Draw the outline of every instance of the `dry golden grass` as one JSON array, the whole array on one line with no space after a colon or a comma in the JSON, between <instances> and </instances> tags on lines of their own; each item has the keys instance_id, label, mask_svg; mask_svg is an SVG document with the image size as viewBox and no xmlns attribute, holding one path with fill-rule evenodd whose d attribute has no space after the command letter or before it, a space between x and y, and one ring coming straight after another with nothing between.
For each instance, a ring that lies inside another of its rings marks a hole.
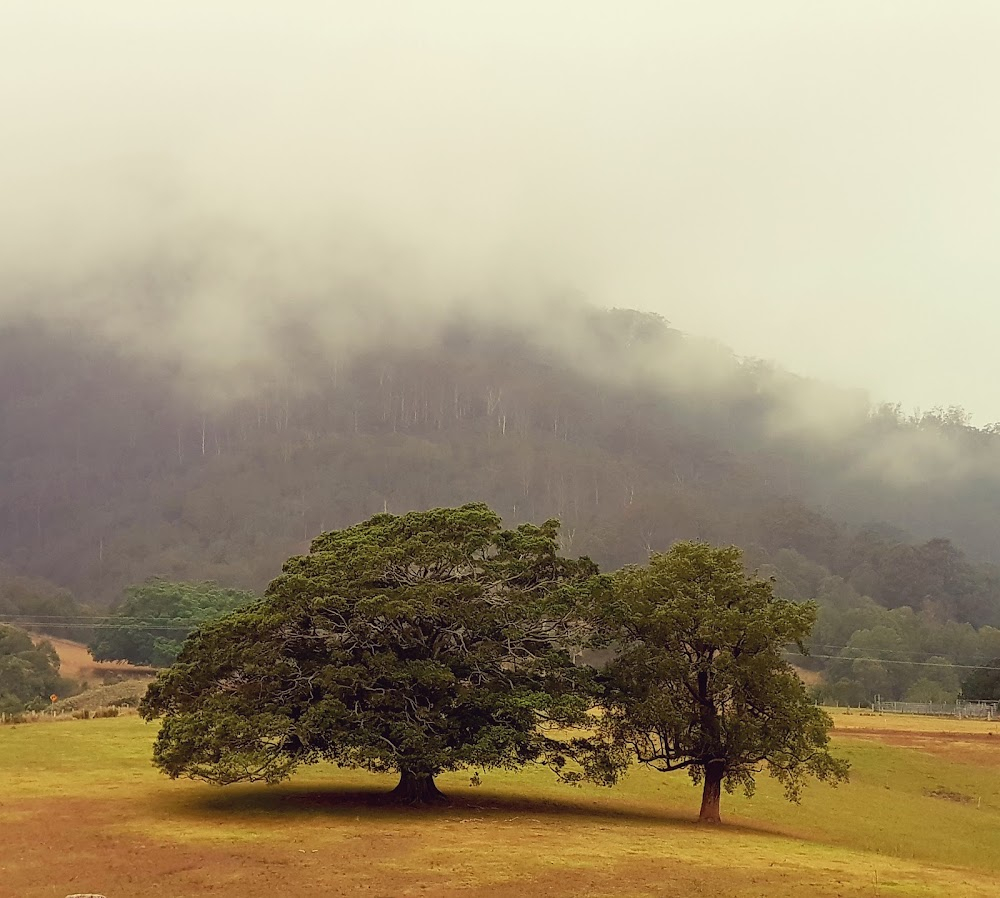
<instances>
[{"instance_id":1,"label":"dry golden grass","mask_svg":"<svg viewBox=\"0 0 1000 898\"><path fill-rule=\"evenodd\" d=\"M996 896L996 857L1000 856L1000 786L995 769L963 758L949 759L919 747L888 744L876 736L839 728L835 747L855 764L851 785L838 788L810 787L801 806L787 805L773 784L764 779L755 800L724 796L725 827L708 830L694 823L698 797L685 776L635 771L615 790L561 787L546 770L529 769L517 774L484 772L482 787L471 788L467 774L442 777L441 787L454 799L452 807L427 811L390 808L378 801L391 779L321 766L305 770L287 786L218 788L164 779L148 763L155 726L131 718L0 728L0 769L5 771L0 820L5 839L0 859L0 895L28 898L92 891L124 898L281 895L296 896L535 896L590 898L666 895L791 896Z\"/></svg>"},{"instance_id":2,"label":"dry golden grass","mask_svg":"<svg viewBox=\"0 0 1000 898\"><path fill-rule=\"evenodd\" d=\"M1000 736L1000 720L976 720L920 715L882 714L862 710L826 709L833 719L836 731L865 730L934 733L995 734Z\"/></svg>"}]
</instances>

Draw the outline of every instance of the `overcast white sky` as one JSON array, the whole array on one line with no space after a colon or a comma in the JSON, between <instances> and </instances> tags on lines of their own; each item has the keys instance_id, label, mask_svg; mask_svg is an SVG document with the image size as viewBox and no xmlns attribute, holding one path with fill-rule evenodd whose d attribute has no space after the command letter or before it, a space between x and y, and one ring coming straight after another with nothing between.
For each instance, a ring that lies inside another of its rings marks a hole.
<instances>
[{"instance_id":1,"label":"overcast white sky","mask_svg":"<svg viewBox=\"0 0 1000 898\"><path fill-rule=\"evenodd\" d=\"M442 283L483 282L510 275L577 288L597 303L657 310L682 329L718 339L745 353L913 406L962 403L982 422L1000 419L997 346L1000 317L1000 2L904 0L707 2L543 0L365 2L61 2L5 0L0 8L0 266L45 270L107 262L125 247L142 247L218 217L305 241L336 228L371 232L402 248Z\"/></svg>"}]
</instances>

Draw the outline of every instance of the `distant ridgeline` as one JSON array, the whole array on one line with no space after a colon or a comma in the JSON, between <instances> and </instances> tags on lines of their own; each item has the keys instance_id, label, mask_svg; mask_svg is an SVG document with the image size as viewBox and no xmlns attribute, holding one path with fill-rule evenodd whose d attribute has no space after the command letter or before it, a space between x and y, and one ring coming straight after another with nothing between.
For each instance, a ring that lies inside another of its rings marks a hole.
<instances>
[{"instance_id":1,"label":"distant ridgeline","mask_svg":"<svg viewBox=\"0 0 1000 898\"><path fill-rule=\"evenodd\" d=\"M156 576L185 581L212 581L258 592L315 533L359 521L377 511L454 505L478 498L501 510L508 524L559 517L568 554L588 553L607 570L635 562L684 538L744 546L752 563L774 574L787 596L818 597L825 609L816 638L836 656L862 631L877 632L866 644L922 660L945 657L975 665L987 657L973 638L897 643L883 631L947 628L949 622L1000 625L1000 438L993 427L974 429L960 409L907 417L894 407L869 408L865 397L794 376L759 362L741 360L716 344L685 337L655 316L566 305L554 311L552 329L449 322L407 347L396 338L352 352L335 351L303 321L276 332L274 368L209 373L175 359L157 359L28 320L0 332L0 555L10 571L58 583L96 607L115 602L125 586Z\"/></svg>"}]
</instances>

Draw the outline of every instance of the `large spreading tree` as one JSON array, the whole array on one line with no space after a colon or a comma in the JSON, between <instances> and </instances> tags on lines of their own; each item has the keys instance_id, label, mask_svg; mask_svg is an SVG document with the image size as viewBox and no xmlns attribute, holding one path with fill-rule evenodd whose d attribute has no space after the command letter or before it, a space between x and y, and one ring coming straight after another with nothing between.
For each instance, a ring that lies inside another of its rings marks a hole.
<instances>
[{"instance_id":1,"label":"large spreading tree","mask_svg":"<svg viewBox=\"0 0 1000 898\"><path fill-rule=\"evenodd\" d=\"M846 778L848 765L828 752L829 717L811 701L801 681L782 653L789 644L802 647L817 614L814 605L775 598L771 582L745 574L739 548L716 548L703 543L682 542L664 554L653 554L647 566L627 567L615 574L591 614L592 626L617 652L604 672L604 710L599 726L605 758L624 771L631 758L660 771L687 770L696 783L704 783L700 820L719 823L721 790L742 786L748 796L754 792L756 774L764 767L783 784L788 798L797 801L806 774L835 783Z\"/></svg>"},{"instance_id":2,"label":"large spreading tree","mask_svg":"<svg viewBox=\"0 0 1000 898\"><path fill-rule=\"evenodd\" d=\"M281 780L298 765L325 759L344 766L401 774L394 796L412 803L440 798L433 779L442 772L465 768L514 768L539 759L560 769L567 749L548 728L582 724L590 702L586 671L574 666L568 651L578 594L597 572L589 559L567 560L558 553L558 521L503 530L498 516L484 504L403 514L379 514L364 523L317 537L308 555L289 559L260 602L198 629L185 644L175 664L151 686L140 708L145 718L164 717L154 752L155 763L172 777L184 775L219 783Z\"/></svg>"}]
</instances>

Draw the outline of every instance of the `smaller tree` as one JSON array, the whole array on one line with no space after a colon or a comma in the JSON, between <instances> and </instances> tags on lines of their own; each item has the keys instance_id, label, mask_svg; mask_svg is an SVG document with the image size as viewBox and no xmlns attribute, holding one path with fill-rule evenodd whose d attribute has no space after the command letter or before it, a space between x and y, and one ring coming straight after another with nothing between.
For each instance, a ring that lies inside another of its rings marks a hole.
<instances>
[{"instance_id":1,"label":"smaller tree","mask_svg":"<svg viewBox=\"0 0 1000 898\"><path fill-rule=\"evenodd\" d=\"M201 625L252 603L257 598L251 593L238 589L222 587L213 582L191 583L153 579L141 584L129 587L124 601L96 632L88 647L96 661L124 661L138 665L167 666L175 660L184 641L192 630Z\"/></svg>"},{"instance_id":2,"label":"smaller tree","mask_svg":"<svg viewBox=\"0 0 1000 898\"><path fill-rule=\"evenodd\" d=\"M741 786L749 797L755 790L755 776L763 767L783 784L787 799L798 802L806 774L834 783L846 779L849 764L831 756L827 748L831 719L810 701L805 687L781 653L790 643L802 648L817 613L813 604L798 604L774 597L772 583L745 574L739 548L715 548L703 543L679 542L667 554L654 554L646 567L627 567L609 579L609 591L594 604L591 620L595 630L617 648L616 656L603 672L605 692L595 757L622 771L633 756L649 767L663 771L686 769L696 783L704 783L700 821L719 823L721 791Z\"/></svg>"}]
</instances>

